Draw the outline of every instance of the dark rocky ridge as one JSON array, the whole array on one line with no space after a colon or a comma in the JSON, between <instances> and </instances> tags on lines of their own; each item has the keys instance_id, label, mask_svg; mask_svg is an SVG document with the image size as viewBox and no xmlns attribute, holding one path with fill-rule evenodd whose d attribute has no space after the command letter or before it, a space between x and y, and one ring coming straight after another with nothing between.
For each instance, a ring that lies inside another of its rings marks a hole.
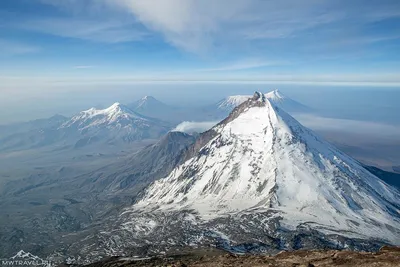
<instances>
[{"instance_id":1,"label":"dark rocky ridge","mask_svg":"<svg viewBox=\"0 0 400 267\"><path fill-rule=\"evenodd\" d=\"M400 258L400 248L396 247L382 247L378 252L372 253L331 250L304 250L289 252L282 252L275 256L253 255L240 255L228 254L215 249L191 250L184 250L179 253L155 258L139 260L135 260L127 258L113 257L88 265L88 267L113 267L148 266L195 267L214 267L231 266L254 267L297 267L326 267L330 266L353 267L353 266L364 267L376 266L377 267L395 267L399 266Z\"/></svg>"}]
</instances>

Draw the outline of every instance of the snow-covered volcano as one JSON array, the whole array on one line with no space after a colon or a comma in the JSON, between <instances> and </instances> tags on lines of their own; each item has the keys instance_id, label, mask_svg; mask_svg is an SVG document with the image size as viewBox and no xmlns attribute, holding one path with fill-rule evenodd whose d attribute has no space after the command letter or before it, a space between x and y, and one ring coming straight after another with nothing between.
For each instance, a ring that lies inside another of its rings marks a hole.
<instances>
[{"instance_id":1,"label":"snow-covered volcano","mask_svg":"<svg viewBox=\"0 0 400 267\"><path fill-rule=\"evenodd\" d=\"M119 103L115 103L106 109L97 109L93 108L81 112L73 117L62 125L59 130L64 131L68 134L77 132L85 137L84 142L92 139L107 141L120 139L124 141L131 141L152 138L158 138L167 132L169 129L166 124L158 120L144 116L133 111L126 106Z\"/></svg>"},{"instance_id":2,"label":"snow-covered volcano","mask_svg":"<svg viewBox=\"0 0 400 267\"><path fill-rule=\"evenodd\" d=\"M133 210L169 212L191 211L205 221L214 221L227 216L243 216L251 214L268 214L261 222L277 220L281 228L293 231L300 227L312 229L325 234L335 234L346 237L364 239L379 239L396 245L400 245L400 193L363 168L358 162L343 153L307 129L261 93L256 93L253 97L238 106L227 118L207 132L201 135L186 155L184 163L174 169L169 176L156 182L149 187L140 201L134 206ZM246 231L250 237L254 234L250 228Z\"/></svg>"},{"instance_id":3,"label":"snow-covered volcano","mask_svg":"<svg viewBox=\"0 0 400 267\"><path fill-rule=\"evenodd\" d=\"M162 102L151 96L145 96L139 100L127 105L131 110L140 114L154 118L160 119L164 121L176 123L181 121L182 115L179 113L183 112L178 108L168 105Z\"/></svg>"},{"instance_id":4,"label":"snow-covered volcano","mask_svg":"<svg viewBox=\"0 0 400 267\"><path fill-rule=\"evenodd\" d=\"M81 129L81 130L93 127L105 126L108 127L122 127L133 122L136 122L142 124L146 124L148 121L148 119L139 114L138 114L131 110L127 107L119 103L115 103L109 107L105 109L100 109L92 108L88 110L83 111L73 117L68 121L61 126L61 128L75 127Z\"/></svg>"},{"instance_id":5,"label":"snow-covered volcano","mask_svg":"<svg viewBox=\"0 0 400 267\"><path fill-rule=\"evenodd\" d=\"M160 120L144 116L119 103L115 103L106 109L100 109L92 108L80 112L71 118L67 118L62 116L54 116L48 119L43 119L17 125L9 130L5 127L4 129L0 129L0 150L15 150L36 148L48 146L56 146L66 148L77 148L96 143L115 145L120 142L123 145L128 142L132 142L147 139L158 139L166 133L172 128L170 124Z\"/></svg>"}]
</instances>

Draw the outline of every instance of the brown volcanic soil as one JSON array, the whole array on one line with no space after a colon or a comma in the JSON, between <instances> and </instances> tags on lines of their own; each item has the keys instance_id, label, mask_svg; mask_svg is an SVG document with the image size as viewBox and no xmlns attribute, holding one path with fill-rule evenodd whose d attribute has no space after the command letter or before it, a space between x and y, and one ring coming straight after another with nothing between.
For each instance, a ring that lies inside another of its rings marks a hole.
<instances>
[{"instance_id":1,"label":"brown volcanic soil","mask_svg":"<svg viewBox=\"0 0 400 267\"><path fill-rule=\"evenodd\" d=\"M215 250L209 250L191 251L186 254L142 260L137 260L113 257L99 262L87 265L91 267L128 267L145 266L194 267L218 267L227 266L250 267L262 267L266 266L275 267L293 267L297 266L312 267L326 266L357 267L375 267L379 266L400 267L400 247L384 247L378 252L374 253L347 251L325 250L315 250L286 252L282 252L275 256L247 255L240 255L227 254L221 251Z\"/></svg>"}]
</instances>

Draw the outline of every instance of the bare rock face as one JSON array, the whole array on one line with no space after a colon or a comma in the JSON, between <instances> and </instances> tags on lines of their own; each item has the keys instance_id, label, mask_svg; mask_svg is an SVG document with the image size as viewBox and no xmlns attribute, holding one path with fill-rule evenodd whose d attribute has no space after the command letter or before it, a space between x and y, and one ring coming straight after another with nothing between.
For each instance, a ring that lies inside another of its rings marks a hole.
<instances>
[{"instance_id":1,"label":"bare rock face","mask_svg":"<svg viewBox=\"0 0 400 267\"><path fill-rule=\"evenodd\" d=\"M348 251L326 250L304 250L288 252L282 252L274 256L248 255L244 255L240 256L232 254L227 254L217 250L199 250L191 251L178 255L169 255L163 258L157 258L138 260L132 260L128 258L110 258L103 261L87 265L91 267L98 267L103 266L110 267L119 266L117 267L140 266L172 266L181 267L185 266L208 267L232 266L253 267L262 267L266 266L273 267L292 267L296 266L301 267L329 267L333 266L350 267L356 266L359 267L368 267L372 266L381 267L396 267L400 266L400 247L382 247L379 252L373 253Z\"/></svg>"}]
</instances>

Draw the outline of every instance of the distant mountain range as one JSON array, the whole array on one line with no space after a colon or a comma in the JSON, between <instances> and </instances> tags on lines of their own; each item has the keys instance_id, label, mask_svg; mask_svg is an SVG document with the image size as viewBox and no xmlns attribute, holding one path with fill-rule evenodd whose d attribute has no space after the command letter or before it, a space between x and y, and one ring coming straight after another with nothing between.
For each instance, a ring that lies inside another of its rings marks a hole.
<instances>
[{"instance_id":1,"label":"distant mountain range","mask_svg":"<svg viewBox=\"0 0 400 267\"><path fill-rule=\"evenodd\" d=\"M163 103L151 96L146 96L139 100L128 105L127 106L134 111L147 116L159 119L173 123L179 123L183 121L211 121L220 120L226 117L234 108L252 97L251 95L232 95L234 96L229 96L211 105L207 105L203 107L183 108L173 107ZM270 101L279 107L290 113L310 113L314 111L312 109L286 96L277 89L266 94L265 95Z\"/></svg>"},{"instance_id":2,"label":"distant mountain range","mask_svg":"<svg viewBox=\"0 0 400 267\"><path fill-rule=\"evenodd\" d=\"M0 151L8 151L37 148L53 145L60 147L71 147L78 148L97 143L114 144L130 142L146 139L157 139L178 124L184 121L213 121L223 119L236 107L251 97L247 95L239 95L228 97L212 105L200 108L181 108L169 106L151 96L146 96L139 100L127 105L116 103L105 109L92 108L81 112L70 118L58 115L45 119L40 119L28 122L0 126ZM307 112L311 109L285 96L277 89L265 95L268 99L276 105L290 112Z\"/></svg>"}]
</instances>

